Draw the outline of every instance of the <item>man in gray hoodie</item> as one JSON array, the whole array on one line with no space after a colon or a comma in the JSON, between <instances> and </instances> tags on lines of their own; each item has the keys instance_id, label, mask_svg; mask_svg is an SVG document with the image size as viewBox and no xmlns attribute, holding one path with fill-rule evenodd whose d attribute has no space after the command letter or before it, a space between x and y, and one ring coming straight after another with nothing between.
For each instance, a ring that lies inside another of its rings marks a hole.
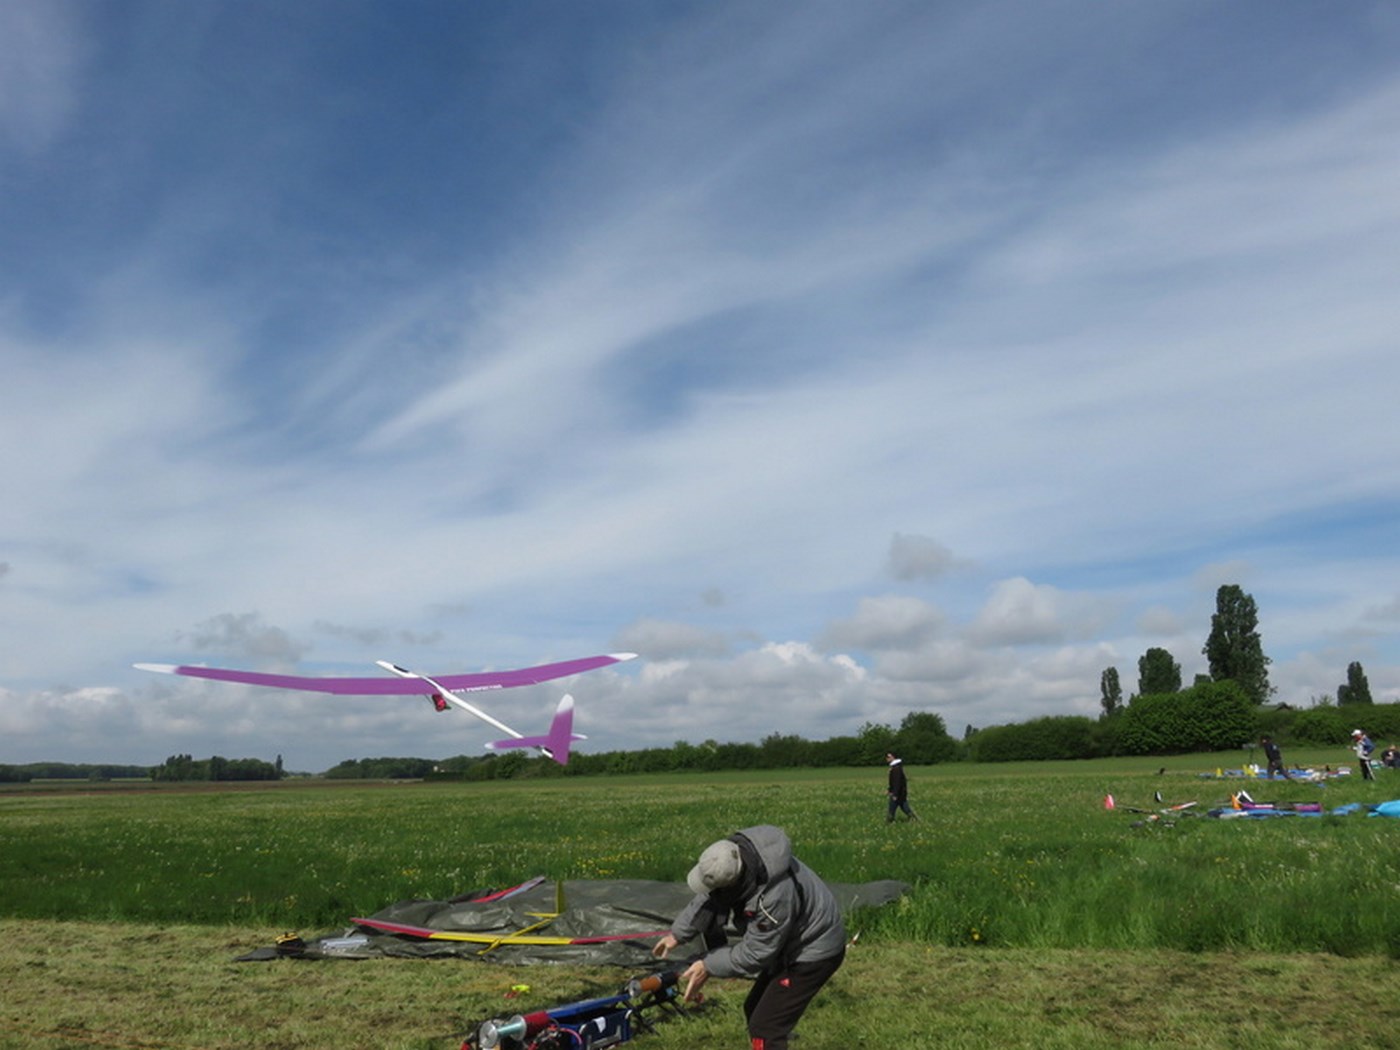
<instances>
[{"instance_id":1,"label":"man in gray hoodie","mask_svg":"<svg viewBox=\"0 0 1400 1050\"><path fill-rule=\"evenodd\" d=\"M745 829L707 847L686 881L696 895L654 949L654 955L664 959L677 945L701 936L707 951L682 973L685 999L690 1000L711 976L752 978L756 981L744 1005L752 1050L786 1050L791 1032L814 996L843 963L846 940L839 904L820 877L793 856L789 837L778 827L766 825ZM738 944L728 945L724 927L728 920L742 936Z\"/></svg>"}]
</instances>

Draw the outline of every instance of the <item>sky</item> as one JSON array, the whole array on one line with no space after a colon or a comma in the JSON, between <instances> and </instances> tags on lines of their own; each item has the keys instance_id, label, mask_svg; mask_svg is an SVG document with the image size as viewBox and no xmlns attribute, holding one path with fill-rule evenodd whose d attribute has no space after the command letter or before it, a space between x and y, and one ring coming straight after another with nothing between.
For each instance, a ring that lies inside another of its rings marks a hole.
<instances>
[{"instance_id":1,"label":"sky","mask_svg":"<svg viewBox=\"0 0 1400 1050\"><path fill-rule=\"evenodd\" d=\"M0 0L0 760L158 764L171 754L258 758L315 773L351 757L479 755L496 730L415 698L338 698L147 674L131 664L159 661L312 674L374 674L380 658L432 674L507 668L620 650L639 659L558 683L490 694L482 705L523 732L541 732L565 690L575 696L582 751L847 734L930 710L960 739L967 729L1054 715L1097 716L1106 667L1133 693L1145 651L1165 647L1193 681L1222 584L1253 596L1276 701L1305 706L1331 696L1360 660L1376 701L1400 700L1400 15L1393 3L1231 2L579 2Z\"/></svg>"}]
</instances>

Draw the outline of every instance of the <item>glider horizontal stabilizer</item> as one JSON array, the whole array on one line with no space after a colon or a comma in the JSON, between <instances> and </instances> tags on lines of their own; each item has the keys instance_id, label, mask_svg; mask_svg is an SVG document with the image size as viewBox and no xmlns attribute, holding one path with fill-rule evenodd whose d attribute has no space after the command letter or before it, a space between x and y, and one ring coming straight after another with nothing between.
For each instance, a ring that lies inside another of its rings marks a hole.
<instances>
[{"instance_id":1,"label":"glider horizontal stabilizer","mask_svg":"<svg viewBox=\"0 0 1400 1050\"><path fill-rule=\"evenodd\" d=\"M588 739L584 736L572 732L574 701L571 695L566 695L560 700L547 735L523 736L515 735L510 739L493 742L486 745L491 750L504 750L527 747L537 748L545 755L561 765L567 765L572 742Z\"/></svg>"}]
</instances>

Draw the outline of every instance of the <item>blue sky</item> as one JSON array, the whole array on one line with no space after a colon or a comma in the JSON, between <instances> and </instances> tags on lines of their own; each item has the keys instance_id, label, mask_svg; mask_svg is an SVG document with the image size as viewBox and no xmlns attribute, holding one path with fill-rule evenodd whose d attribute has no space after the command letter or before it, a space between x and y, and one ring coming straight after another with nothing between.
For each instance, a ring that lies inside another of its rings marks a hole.
<instances>
[{"instance_id":1,"label":"blue sky","mask_svg":"<svg viewBox=\"0 0 1400 1050\"><path fill-rule=\"evenodd\" d=\"M1253 594L1278 699L1304 705L1335 690L1360 659L1377 700L1400 700L1400 420L1400 10L1385 3L454 3L18 3L0 5L0 581L0 759L155 763L174 753L267 758L312 771L361 755L477 753L493 730L420 702L302 696L141 674L136 660L367 674L380 657L433 673L499 668L626 649L643 659L566 683L493 696L492 713L532 732L568 687L592 749L843 733L931 709L954 731L1051 714L1097 714L1104 667L1135 688L1139 656L1160 645L1195 675L1221 583Z\"/></svg>"}]
</instances>

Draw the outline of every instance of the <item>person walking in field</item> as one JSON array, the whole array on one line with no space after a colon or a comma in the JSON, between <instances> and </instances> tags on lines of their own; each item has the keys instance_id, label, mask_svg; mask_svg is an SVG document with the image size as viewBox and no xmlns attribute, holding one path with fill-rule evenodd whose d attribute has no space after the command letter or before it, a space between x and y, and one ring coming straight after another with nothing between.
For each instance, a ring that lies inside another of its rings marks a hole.
<instances>
[{"instance_id":1,"label":"person walking in field","mask_svg":"<svg viewBox=\"0 0 1400 1050\"><path fill-rule=\"evenodd\" d=\"M686 879L695 896L653 950L653 956L664 959L680 944L700 935L708 952L683 970L684 1000L693 1000L710 976L754 978L754 985L743 1006L752 1050L787 1050L791 1033L812 999L843 963L846 944L845 929L838 902L820 877L794 856L788 835L776 826L764 825L745 829L707 847ZM724 928L727 920L741 933L741 941L729 946Z\"/></svg>"},{"instance_id":2,"label":"person walking in field","mask_svg":"<svg viewBox=\"0 0 1400 1050\"><path fill-rule=\"evenodd\" d=\"M1353 748L1364 780L1370 781L1374 780L1374 774L1370 764L1370 755L1374 749L1374 745L1367 735L1360 729L1355 729L1352 735Z\"/></svg>"},{"instance_id":3,"label":"person walking in field","mask_svg":"<svg viewBox=\"0 0 1400 1050\"><path fill-rule=\"evenodd\" d=\"M1272 778L1276 771L1286 779L1292 779L1282 761L1279 746L1269 736L1265 735L1260 740L1268 765L1266 775Z\"/></svg>"},{"instance_id":4,"label":"person walking in field","mask_svg":"<svg viewBox=\"0 0 1400 1050\"><path fill-rule=\"evenodd\" d=\"M908 783L901 759L892 753L886 753L885 760L888 765L888 802L887 823L894 823L897 811L903 811L909 820L918 820L917 816L912 809L908 801Z\"/></svg>"}]
</instances>

